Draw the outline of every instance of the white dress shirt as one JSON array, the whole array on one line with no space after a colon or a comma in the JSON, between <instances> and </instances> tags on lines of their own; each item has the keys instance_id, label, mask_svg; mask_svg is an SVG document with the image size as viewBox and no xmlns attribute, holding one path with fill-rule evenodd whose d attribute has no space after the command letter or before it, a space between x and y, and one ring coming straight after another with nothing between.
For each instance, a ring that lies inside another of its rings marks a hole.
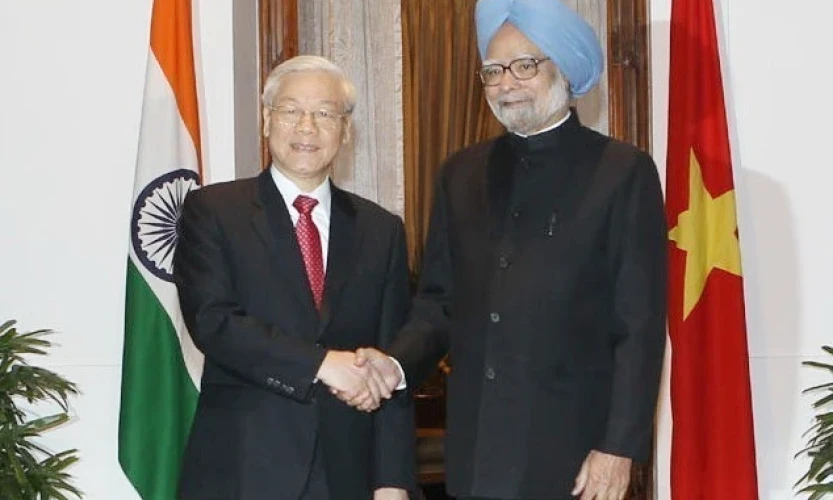
<instances>
[{"instance_id":1,"label":"white dress shirt","mask_svg":"<svg viewBox=\"0 0 833 500\"><path fill-rule=\"evenodd\" d=\"M297 185L272 165L270 171L274 182L282 196L291 218L293 226L297 225L300 214L293 204L298 195L304 195L315 199L319 202L312 211L313 222L318 230L321 242L323 265L325 273L327 268L329 235L332 197L329 178L325 179L322 183L310 192L302 192Z\"/></svg>"}]
</instances>

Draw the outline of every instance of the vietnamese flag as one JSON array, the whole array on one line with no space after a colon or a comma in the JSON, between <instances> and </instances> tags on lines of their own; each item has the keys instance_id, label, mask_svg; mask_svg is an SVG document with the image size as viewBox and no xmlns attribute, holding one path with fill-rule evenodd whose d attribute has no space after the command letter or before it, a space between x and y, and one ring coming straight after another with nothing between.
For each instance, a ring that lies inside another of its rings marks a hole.
<instances>
[{"instance_id":1,"label":"vietnamese flag","mask_svg":"<svg viewBox=\"0 0 833 500\"><path fill-rule=\"evenodd\" d=\"M758 498L743 286L730 148L712 0L672 0L666 208L669 227L669 331L672 349L671 372L671 400L673 429L671 449L671 500L742 500Z\"/></svg>"}]
</instances>

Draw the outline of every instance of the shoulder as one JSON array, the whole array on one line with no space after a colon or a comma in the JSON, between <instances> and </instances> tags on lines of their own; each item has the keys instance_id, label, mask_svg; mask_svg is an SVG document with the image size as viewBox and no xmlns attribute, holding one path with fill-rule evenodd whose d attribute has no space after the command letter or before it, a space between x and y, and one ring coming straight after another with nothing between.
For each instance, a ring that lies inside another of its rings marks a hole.
<instances>
[{"instance_id":1,"label":"shoulder","mask_svg":"<svg viewBox=\"0 0 833 500\"><path fill-rule=\"evenodd\" d=\"M355 224L351 224L356 234L360 236L363 242L361 259L381 259L383 255L389 255L397 249L405 247L405 231L403 222L399 217L374 202L355 194L334 187L333 192L333 211L339 209L351 216ZM331 219L331 224L338 223L335 219Z\"/></svg>"},{"instance_id":2,"label":"shoulder","mask_svg":"<svg viewBox=\"0 0 833 500\"><path fill-rule=\"evenodd\" d=\"M658 169L653 159L648 153L633 145L594 131L588 128L582 127L578 137L578 154L592 157L595 164L595 179L609 186L618 186L624 189L638 185L652 185L654 189L661 191Z\"/></svg>"},{"instance_id":3,"label":"shoulder","mask_svg":"<svg viewBox=\"0 0 833 500\"><path fill-rule=\"evenodd\" d=\"M353 211L356 218L361 224L366 224L375 229L380 229L395 230L403 225L402 221L399 216L395 215L378 204L361 196L333 186L332 190L333 202L337 203L339 199L348 206Z\"/></svg>"},{"instance_id":4,"label":"shoulder","mask_svg":"<svg viewBox=\"0 0 833 500\"><path fill-rule=\"evenodd\" d=\"M498 137L471 145L461 149L450 155L445 161L445 165L449 166L469 164L478 162L487 159L494 147L505 139L505 134Z\"/></svg>"},{"instance_id":5,"label":"shoulder","mask_svg":"<svg viewBox=\"0 0 833 500\"><path fill-rule=\"evenodd\" d=\"M186 201L191 204L209 207L221 207L238 204L245 201L253 199L256 195L257 191L257 178L243 179L216 183L204 186L188 194Z\"/></svg>"},{"instance_id":6,"label":"shoulder","mask_svg":"<svg viewBox=\"0 0 833 500\"><path fill-rule=\"evenodd\" d=\"M213 220L221 224L234 223L242 217L250 217L254 206L257 202L258 190L257 178L251 178L211 184L190 192L186 197L182 209L182 216L186 221Z\"/></svg>"},{"instance_id":7,"label":"shoulder","mask_svg":"<svg viewBox=\"0 0 833 500\"><path fill-rule=\"evenodd\" d=\"M189 198L193 198L205 203L219 203L244 197L249 198L257 189L257 177L215 183L204 186L199 189L189 193Z\"/></svg>"},{"instance_id":8,"label":"shoulder","mask_svg":"<svg viewBox=\"0 0 833 500\"><path fill-rule=\"evenodd\" d=\"M456 168L461 168L466 166L479 165L487 160L496 146L505 141L506 136L505 134L498 137L471 145L452 153L445 161L443 166L445 170L450 170Z\"/></svg>"},{"instance_id":9,"label":"shoulder","mask_svg":"<svg viewBox=\"0 0 833 500\"><path fill-rule=\"evenodd\" d=\"M485 170L483 167L487 164L494 151L502 146L506 141L507 135L505 134L495 138L477 143L458 150L447 157L440 168L439 177L444 182L450 181L452 177L461 177L465 178L474 175L482 174Z\"/></svg>"},{"instance_id":10,"label":"shoulder","mask_svg":"<svg viewBox=\"0 0 833 500\"><path fill-rule=\"evenodd\" d=\"M632 144L622 141L600 133L582 126L580 134L582 144L587 150L597 151L600 156L600 161L605 162L616 168L625 169L629 171L650 169L656 171L656 166L652 158L648 153Z\"/></svg>"}]
</instances>

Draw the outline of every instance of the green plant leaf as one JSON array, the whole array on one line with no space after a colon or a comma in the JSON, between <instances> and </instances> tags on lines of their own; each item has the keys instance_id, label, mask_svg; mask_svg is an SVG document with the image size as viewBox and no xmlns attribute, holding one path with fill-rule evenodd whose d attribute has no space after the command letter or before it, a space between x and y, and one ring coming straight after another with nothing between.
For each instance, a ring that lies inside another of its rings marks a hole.
<instances>
[{"instance_id":1,"label":"green plant leaf","mask_svg":"<svg viewBox=\"0 0 833 500\"><path fill-rule=\"evenodd\" d=\"M833 390L833 382L829 383L827 383L811 387L803 390L802 393L807 393L816 391L822 389L826 389Z\"/></svg>"},{"instance_id":2,"label":"green plant leaf","mask_svg":"<svg viewBox=\"0 0 833 500\"><path fill-rule=\"evenodd\" d=\"M804 455L811 459L806 473L796 482L796 487L804 485L798 492L810 493L810 500L821 499L829 493L833 493L833 482L828 481L833 475L833 411L824 411L829 405L833 404L833 381L829 381L806 389L802 393L817 391L826 392L820 398L813 402L812 406L816 411L813 422L803 436L807 439L805 447L797 453L796 457ZM821 368L833 374L833 365L816 361L804 361L802 365L815 368ZM833 355L833 347L823 345L822 349L827 353Z\"/></svg>"},{"instance_id":3,"label":"green plant leaf","mask_svg":"<svg viewBox=\"0 0 833 500\"><path fill-rule=\"evenodd\" d=\"M73 449L54 453L39 445L36 438L69 420L68 411L68 397L79 392L77 386L54 372L28 363L32 356L46 355L52 343L45 337L52 334L52 330L38 330L27 332L18 332L14 327L15 321L8 321L0 325L0 497L4 500L69 500L73 498L83 498L81 492L72 483L68 469L78 461L77 450ZM16 405L19 397L29 402L54 401L64 411L51 415L32 418Z\"/></svg>"},{"instance_id":4,"label":"green plant leaf","mask_svg":"<svg viewBox=\"0 0 833 500\"><path fill-rule=\"evenodd\" d=\"M6 330L10 329L10 328L16 324L16 320L9 320L0 325L0 335L4 334Z\"/></svg>"},{"instance_id":5,"label":"green plant leaf","mask_svg":"<svg viewBox=\"0 0 833 500\"><path fill-rule=\"evenodd\" d=\"M820 399L813 403L813 406L817 408L818 407L822 406L832 401L833 401L833 394L832 394Z\"/></svg>"},{"instance_id":6,"label":"green plant leaf","mask_svg":"<svg viewBox=\"0 0 833 500\"><path fill-rule=\"evenodd\" d=\"M820 362L812 361L806 361L801 363L804 364L802 365L808 366L825 369L831 371L833 371L833 365L825 364Z\"/></svg>"}]
</instances>

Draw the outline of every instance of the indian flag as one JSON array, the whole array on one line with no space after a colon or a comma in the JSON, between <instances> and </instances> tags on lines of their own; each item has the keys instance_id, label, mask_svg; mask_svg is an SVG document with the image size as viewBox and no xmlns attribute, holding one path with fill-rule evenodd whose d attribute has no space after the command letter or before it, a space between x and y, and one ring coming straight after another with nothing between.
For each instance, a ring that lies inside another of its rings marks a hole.
<instances>
[{"instance_id":1,"label":"indian flag","mask_svg":"<svg viewBox=\"0 0 833 500\"><path fill-rule=\"evenodd\" d=\"M201 184L200 136L192 40L190 0L155 0L153 4L150 41L132 205L129 253L126 282L126 303L119 436L119 462L127 477L143 500L174 500L181 458L196 405L202 357L192 343L179 310L177 292L172 279L172 260L177 241L177 224L185 195Z\"/></svg>"}]
</instances>

